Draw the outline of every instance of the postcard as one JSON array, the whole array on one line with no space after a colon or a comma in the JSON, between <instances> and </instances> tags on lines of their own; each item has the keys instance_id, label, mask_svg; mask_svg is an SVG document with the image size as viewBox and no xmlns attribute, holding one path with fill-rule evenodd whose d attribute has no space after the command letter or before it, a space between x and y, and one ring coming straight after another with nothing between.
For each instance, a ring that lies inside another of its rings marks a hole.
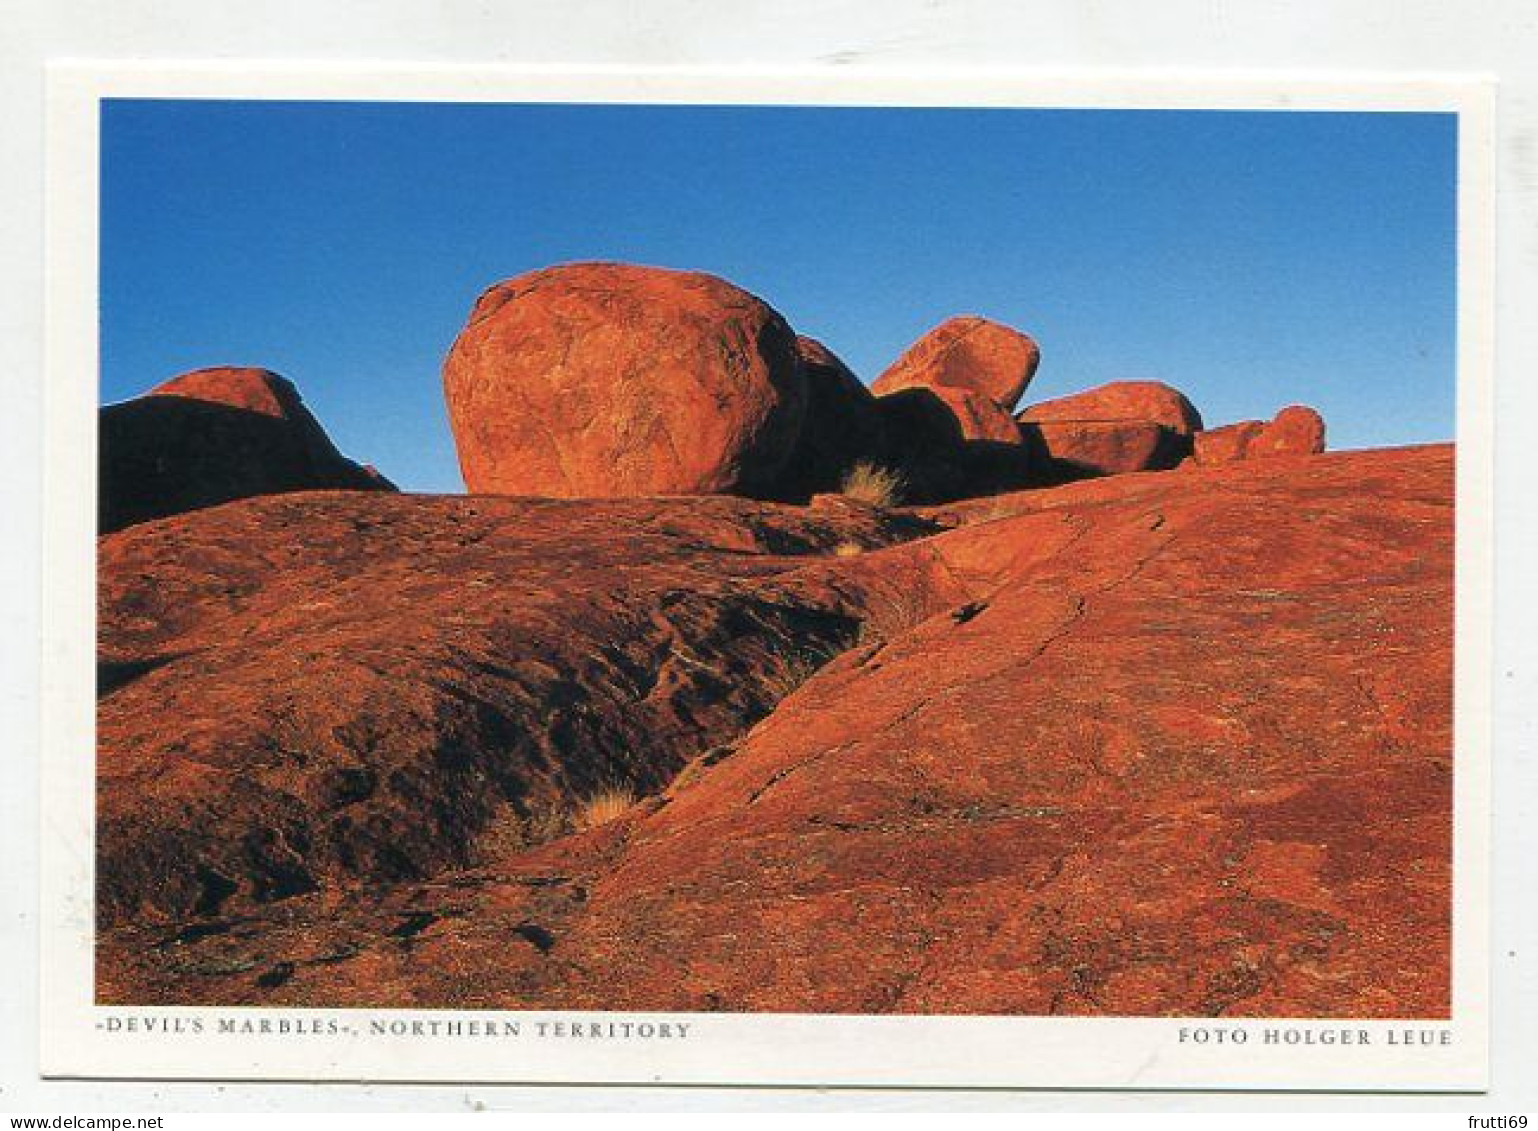
<instances>
[{"instance_id":1,"label":"postcard","mask_svg":"<svg viewBox=\"0 0 1538 1131\"><path fill-rule=\"evenodd\" d=\"M43 1070L53 1076L865 1086L1477 1090L1486 1086L1492 302L1490 84L1166 74L72 63L50 72Z\"/></svg>"}]
</instances>

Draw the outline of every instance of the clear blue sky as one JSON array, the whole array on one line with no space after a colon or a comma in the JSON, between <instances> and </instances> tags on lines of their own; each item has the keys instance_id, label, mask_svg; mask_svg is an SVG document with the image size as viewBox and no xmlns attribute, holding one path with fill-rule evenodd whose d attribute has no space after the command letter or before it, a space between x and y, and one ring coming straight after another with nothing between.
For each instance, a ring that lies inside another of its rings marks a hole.
<instances>
[{"instance_id":1,"label":"clear blue sky","mask_svg":"<svg viewBox=\"0 0 1538 1131\"><path fill-rule=\"evenodd\" d=\"M980 313L1026 329L1042 344L1043 362L1028 401L1119 379L1163 379L1191 395L1210 425L1270 415L1289 402L1313 403L1325 414L1334 448L1450 439L1454 430L1456 122L1451 115L178 102L109 101L102 117L102 400L120 401L186 369L217 364L263 365L291 378L341 448L416 491L462 490L442 400L440 363L478 293L497 280L560 261L610 259L715 272L767 299L801 332L823 339L868 382L917 335L952 313Z\"/></svg>"}]
</instances>

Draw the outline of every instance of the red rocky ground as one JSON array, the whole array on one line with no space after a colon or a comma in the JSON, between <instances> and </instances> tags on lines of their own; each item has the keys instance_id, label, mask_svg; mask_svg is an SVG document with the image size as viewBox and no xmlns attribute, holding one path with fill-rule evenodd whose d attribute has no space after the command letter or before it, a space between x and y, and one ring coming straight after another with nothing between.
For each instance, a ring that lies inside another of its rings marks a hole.
<instances>
[{"instance_id":1,"label":"red rocky ground","mask_svg":"<svg viewBox=\"0 0 1538 1131\"><path fill-rule=\"evenodd\" d=\"M1274 459L1117 477L892 515L825 499L805 509L722 498L573 501L317 493L253 499L140 525L102 542L98 998L105 1002L813 1011L1426 1017L1448 1013L1453 451L1445 447ZM584 800L617 783L639 799L617 819L577 832Z\"/></svg>"}]
</instances>

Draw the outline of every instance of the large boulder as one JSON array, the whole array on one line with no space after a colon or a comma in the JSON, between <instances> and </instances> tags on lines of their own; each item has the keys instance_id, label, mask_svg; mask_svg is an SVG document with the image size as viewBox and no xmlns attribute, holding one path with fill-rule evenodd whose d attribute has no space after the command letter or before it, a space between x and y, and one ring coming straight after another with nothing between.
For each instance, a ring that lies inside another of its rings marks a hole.
<instances>
[{"instance_id":1,"label":"large boulder","mask_svg":"<svg viewBox=\"0 0 1538 1131\"><path fill-rule=\"evenodd\" d=\"M105 533L136 523L253 496L317 489L394 490L393 485L371 467L361 466L341 455L288 380L264 368L216 367L189 372L160 385L143 397L100 409L99 528Z\"/></svg>"},{"instance_id":2,"label":"large boulder","mask_svg":"<svg viewBox=\"0 0 1538 1131\"><path fill-rule=\"evenodd\" d=\"M502 282L483 293L448 355L443 374L450 418L465 483L470 492L573 497L715 493L768 494L797 439L805 409L806 385L793 332L782 317L758 298L712 275L622 264L586 263L544 269Z\"/></svg>"},{"instance_id":3,"label":"large boulder","mask_svg":"<svg viewBox=\"0 0 1538 1131\"><path fill-rule=\"evenodd\" d=\"M1047 421L1020 425L1027 447L1031 451L1047 482L1063 482L1089 477L1168 469L1178 466L1190 453L1190 437L1180 437L1154 422L1134 421Z\"/></svg>"},{"instance_id":4,"label":"large boulder","mask_svg":"<svg viewBox=\"0 0 1538 1131\"><path fill-rule=\"evenodd\" d=\"M1325 423L1319 413L1310 407L1295 405L1282 409L1271 422L1247 421L1197 433L1194 437L1193 461L1196 465L1209 466L1257 458L1282 458L1314 455L1325 451Z\"/></svg>"},{"instance_id":5,"label":"large boulder","mask_svg":"<svg viewBox=\"0 0 1538 1131\"><path fill-rule=\"evenodd\" d=\"M1024 437L1049 480L1062 481L1085 477L1174 468L1191 454L1191 436L1203 426L1200 415L1188 398L1163 382L1115 382L1030 406L1017 417Z\"/></svg>"},{"instance_id":6,"label":"large boulder","mask_svg":"<svg viewBox=\"0 0 1538 1131\"><path fill-rule=\"evenodd\" d=\"M1031 337L1008 326L977 316L962 316L949 319L914 342L871 386L878 396L910 388L954 388L984 396L1006 410L1012 410L1037 370L1041 351Z\"/></svg>"},{"instance_id":7,"label":"large boulder","mask_svg":"<svg viewBox=\"0 0 1538 1131\"><path fill-rule=\"evenodd\" d=\"M800 503L816 494L836 491L849 471L859 463L881 464L886 458L886 438L875 397L841 359L819 341L801 335L796 342L806 379L807 401L803 422L793 453L786 462L772 496Z\"/></svg>"},{"instance_id":8,"label":"large boulder","mask_svg":"<svg viewBox=\"0 0 1538 1131\"><path fill-rule=\"evenodd\" d=\"M1019 414L1021 422L1144 422L1156 424L1178 435L1189 436L1204 427L1200 413L1185 395L1167 384L1151 381L1125 381L1110 383L1084 391L1031 405Z\"/></svg>"},{"instance_id":9,"label":"large boulder","mask_svg":"<svg viewBox=\"0 0 1538 1131\"><path fill-rule=\"evenodd\" d=\"M1263 431L1252 446L1251 457L1316 455L1325 451L1325 421L1316 410L1307 406L1293 405L1282 409Z\"/></svg>"}]
</instances>

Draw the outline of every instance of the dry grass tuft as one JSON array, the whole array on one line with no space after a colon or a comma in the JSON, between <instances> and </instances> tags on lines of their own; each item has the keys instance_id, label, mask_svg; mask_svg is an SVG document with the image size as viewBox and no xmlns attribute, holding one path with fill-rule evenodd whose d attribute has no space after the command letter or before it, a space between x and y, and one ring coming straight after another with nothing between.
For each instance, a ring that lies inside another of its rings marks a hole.
<instances>
[{"instance_id":1,"label":"dry grass tuft","mask_svg":"<svg viewBox=\"0 0 1538 1131\"><path fill-rule=\"evenodd\" d=\"M576 827L584 831L613 821L634 806L638 799L633 790L624 786L611 786L603 789L581 802L575 820Z\"/></svg>"},{"instance_id":2,"label":"dry grass tuft","mask_svg":"<svg viewBox=\"0 0 1538 1131\"><path fill-rule=\"evenodd\" d=\"M841 492L845 497L881 508L888 508L898 505L907 487L906 481L900 473L863 460L855 465L845 474L841 484Z\"/></svg>"},{"instance_id":3,"label":"dry grass tuft","mask_svg":"<svg viewBox=\"0 0 1538 1131\"><path fill-rule=\"evenodd\" d=\"M858 556L865 552L865 547L853 540L844 540L835 545L832 552L835 557L844 558Z\"/></svg>"}]
</instances>

